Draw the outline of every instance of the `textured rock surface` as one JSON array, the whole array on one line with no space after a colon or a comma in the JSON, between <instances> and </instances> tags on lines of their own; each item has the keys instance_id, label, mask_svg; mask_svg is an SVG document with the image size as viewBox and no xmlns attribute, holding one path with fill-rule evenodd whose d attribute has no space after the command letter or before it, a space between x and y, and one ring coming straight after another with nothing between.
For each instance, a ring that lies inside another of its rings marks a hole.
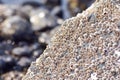
<instances>
[{"instance_id":1,"label":"textured rock surface","mask_svg":"<svg viewBox=\"0 0 120 80\"><path fill-rule=\"evenodd\" d=\"M60 29L52 39L51 42L48 46L44 52L36 61L37 62L32 63L31 66L28 70L27 74L24 76L23 80L119 80L120 78L120 48L119 50L120 44L120 31L119 27L120 19L120 0L97 0L93 5L81 14L79 14L75 17L67 20L65 21Z\"/></svg>"}]
</instances>

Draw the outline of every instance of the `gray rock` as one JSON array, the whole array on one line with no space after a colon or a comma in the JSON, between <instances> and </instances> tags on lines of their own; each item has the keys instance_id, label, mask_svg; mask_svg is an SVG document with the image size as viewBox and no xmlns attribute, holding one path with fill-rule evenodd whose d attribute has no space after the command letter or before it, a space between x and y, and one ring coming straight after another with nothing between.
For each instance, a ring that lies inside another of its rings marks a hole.
<instances>
[{"instance_id":1,"label":"gray rock","mask_svg":"<svg viewBox=\"0 0 120 80\"><path fill-rule=\"evenodd\" d=\"M33 31L31 31L31 26L30 25L26 20L21 18L22 17L17 16L13 16L8 18L3 22L1 32L3 35L4 37L4 35L7 36L19 36L23 37L24 35L29 34Z\"/></svg>"},{"instance_id":2,"label":"gray rock","mask_svg":"<svg viewBox=\"0 0 120 80\"><path fill-rule=\"evenodd\" d=\"M39 43L44 43L49 44L50 42L51 37L54 35L59 28L60 27L55 27L54 29L48 32L44 32L39 35L38 39Z\"/></svg>"},{"instance_id":3,"label":"gray rock","mask_svg":"<svg viewBox=\"0 0 120 80\"><path fill-rule=\"evenodd\" d=\"M50 35L49 34L44 32L45 33L41 33L41 34L38 39L38 40L40 43L44 43L48 44L50 41Z\"/></svg>"},{"instance_id":4,"label":"gray rock","mask_svg":"<svg viewBox=\"0 0 120 80\"><path fill-rule=\"evenodd\" d=\"M28 46L25 46L21 47L17 47L12 50L12 54L18 56L30 56L31 55L31 51L29 47Z\"/></svg>"},{"instance_id":5,"label":"gray rock","mask_svg":"<svg viewBox=\"0 0 120 80\"><path fill-rule=\"evenodd\" d=\"M45 9L40 9L42 8L35 10L31 12L31 15L30 20L33 25L32 28L34 30L40 30L47 27L55 27L56 23L57 25L56 18L54 16L50 15L49 11Z\"/></svg>"},{"instance_id":6,"label":"gray rock","mask_svg":"<svg viewBox=\"0 0 120 80\"><path fill-rule=\"evenodd\" d=\"M31 62L30 58L24 57L22 57L17 63L19 66L24 67L28 67L29 66Z\"/></svg>"},{"instance_id":7,"label":"gray rock","mask_svg":"<svg viewBox=\"0 0 120 80\"><path fill-rule=\"evenodd\" d=\"M35 43L30 46L30 47L32 51L35 50L36 50L40 48L41 48L40 45L40 43L36 43L38 42Z\"/></svg>"},{"instance_id":8,"label":"gray rock","mask_svg":"<svg viewBox=\"0 0 120 80\"><path fill-rule=\"evenodd\" d=\"M5 71L8 70L15 65L15 61L14 58L9 55L2 55L4 56L0 56L0 67L1 67L0 71L1 69Z\"/></svg>"},{"instance_id":9,"label":"gray rock","mask_svg":"<svg viewBox=\"0 0 120 80\"><path fill-rule=\"evenodd\" d=\"M37 50L33 52L33 56L36 58L37 58L42 54L43 50Z\"/></svg>"}]
</instances>

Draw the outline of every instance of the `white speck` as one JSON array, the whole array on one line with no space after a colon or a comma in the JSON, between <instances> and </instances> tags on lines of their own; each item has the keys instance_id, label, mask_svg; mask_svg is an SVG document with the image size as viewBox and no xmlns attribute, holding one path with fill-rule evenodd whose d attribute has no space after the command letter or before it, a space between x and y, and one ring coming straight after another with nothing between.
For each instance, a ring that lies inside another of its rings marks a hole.
<instances>
[{"instance_id":1,"label":"white speck","mask_svg":"<svg viewBox=\"0 0 120 80\"><path fill-rule=\"evenodd\" d=\"M115 53L119 58L120 56L120 51L115 51Z\"/></svg>"}]
</instances>

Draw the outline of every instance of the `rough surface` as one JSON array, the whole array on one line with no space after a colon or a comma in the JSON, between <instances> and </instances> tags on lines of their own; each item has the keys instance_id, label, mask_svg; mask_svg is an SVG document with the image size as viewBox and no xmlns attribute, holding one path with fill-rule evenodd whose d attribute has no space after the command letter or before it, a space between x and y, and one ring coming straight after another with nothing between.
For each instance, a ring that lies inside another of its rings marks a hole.
<instances>
[{"instance_id":1,"label":"rough surface","mask_svg":"<svg viewBox=\"0 0 120 80\"><path fill-rule=\"evenodd\" d=\"M120 44L120 30L119 26L120 22L120 0L97 0L93 5L81 14L79 14L75 17L67 20L65 21L60 29L52 39L50 44L49 44L44 52L36 61L32 63L30 68L29 68L27 73L24 77L23 80L119 80L120 78L120 48L119 50Z\"/></svg>"}]
</instances>

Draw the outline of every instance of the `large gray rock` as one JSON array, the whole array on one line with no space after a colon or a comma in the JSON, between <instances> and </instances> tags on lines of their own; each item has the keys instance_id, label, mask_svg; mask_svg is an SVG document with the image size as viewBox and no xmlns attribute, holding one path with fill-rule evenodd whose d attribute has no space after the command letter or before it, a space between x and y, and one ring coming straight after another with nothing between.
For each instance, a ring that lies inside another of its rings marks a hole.
<instances>
[{"instance_id":1,"label":"large gray rock","mask_svg":"<svg viewBox=\"0 0 120 80\"><path fill-rule=\"evenodd\" d=\"M96 0L96 2L89 8L81 14L79 14L75 17L72 18L65 21L60 29L54 36L44 52L36 61L32 63L30 68L29 68L27 73L24 77L23 80L119 80L120 78L120 30L118 24L120 21L120 1L118 0Z\"/></svg>"},{"instance_id":2,"label":"large gray rock","mask_svg":"<svg viewBox=\"0 0 120 80\"><path fill-rule=\"evenodd\" d=\"M24 35L31 34L32 32L31 27L29 22L19 16L13 16L8 18L2 23L2 25L1 32L2 36L11 36L9 37L15 36L20 37L18 36L24 37Z\"/></svg>"},{"instance_id":3,"label":"large gray rock","mask_svg":"<svg viewBox=\"0 0 120 80\"><path fill-rule=\"evenodd\" d=\"M57 22L56 20L57 20L54 16L50 14L50 13L47 9L42 8L38 9L37 9L33 11L32 10L30 17L31 15L30 20L33 26L32 27L33 30L37 31L42 29L48 27L52 28L56 26Z\"/></svg>"}]
</instances>

